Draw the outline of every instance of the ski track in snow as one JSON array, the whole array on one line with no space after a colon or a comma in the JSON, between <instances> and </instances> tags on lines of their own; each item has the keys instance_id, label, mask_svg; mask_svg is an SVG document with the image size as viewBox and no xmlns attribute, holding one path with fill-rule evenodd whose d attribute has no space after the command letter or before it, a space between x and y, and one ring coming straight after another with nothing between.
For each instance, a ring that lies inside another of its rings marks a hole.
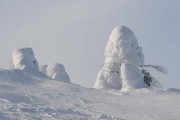
<instances>
[{"instance_id":1,"label":"ski track in snow","mask_svg":"<svg viewBox=\"0 0 180 120\"><path fill-rule=\"evenodd\" d=\"M65 120L176 120L180 119L180 89L156 90L142 89L127 91L118 91L113 90L109 91L86 88L73 84L69 84L58 81L53 80L49 80L41 75L26 75L20 71L12 70L2 70L1 68L0 73L0 120Z\"/></svg>"}]
</instances>

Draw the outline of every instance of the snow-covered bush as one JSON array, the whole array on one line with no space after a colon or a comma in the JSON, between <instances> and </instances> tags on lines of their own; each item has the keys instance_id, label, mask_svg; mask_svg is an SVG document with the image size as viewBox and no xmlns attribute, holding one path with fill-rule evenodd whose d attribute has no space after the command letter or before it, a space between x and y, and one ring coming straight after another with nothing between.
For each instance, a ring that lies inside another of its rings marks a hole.
<instances>
[{"instance_id":1,"label":"snow-covered bush","mask_svg":"<svg viewBox=\"0 0 180 120\"><path fill-rule=\"evenodd\" d=\"M17 69L31 71L39 71L39 66L37 61L35 57L34 58L34 54L32 48L19 48L21 49L17 49L13 50L12 55L11 64L11 68L13 69Z\"/></svg>"},{"instance_id":2,"label":"snow-covered bush","mask_svg":"<svg viewBox=\"0 0 180 120\"><path fill-rule=\"evenodd\" d=\"M54 64L44 65L40 66L40 71L44 73L46 75L52 79L68 83L70 83L70 79L68 74L66 73L65 68L62 64L56 63L52 63Z\"/></svg>"},{"instance_id":3,"label":"snow-covered bush","mask_svg":"<svg viewBox=\"0 0 180 120\"><path fill-rule=\"evenodd\" d=\"M138 65L140 65L144 63L144 56L142 52L142 47L138 46L138 42L133 32L128 28L124 26L120 27L119 26L115 28L114 29L109 38L109 40L106 46L105 51L105 61L104 65L100 71L98 75L95 83L94 88L103 89L122 89L124 90L137 88L141 88L146 86L143 81L144 76L142 72L138 67Z\"/></svg>"},{"instance_id":4,"label":"snow-covered bush","mask_svg":"<svg viewBox=\"0 0 180 120\"><path fill-rule=\"evenodd\" d=\"M54 63L56 64L44 65L39 67L39 65L34 55L32 48L19 48L21 49L17 49L13 50L12 55L11 64L11 68L13 69L17 69L21 70L26 73L31 74L37 73L37 75L41 75L40 72L44 73L46 75L52 79L53 79L64 82L69 83L70 83L70 79L68 75L65 70L64 66L62 64Z\"/></svg>"},{"instance_id":5,"label":"snow-covered bush","mask_svg":"<svg viewBox=\"0 0 180 120\"><path fill-rule=\"evenodd\" d=\"M138 66L141 70L144 75L144 81L149 87L154 88L162 88L161 84L152 76L148 70L148 69L152 68L161 73L166 74L167 74L167 69L164 67L160 65L154 65L148 64L150 65L140 65Z\"/></svg>"}]
</instances>

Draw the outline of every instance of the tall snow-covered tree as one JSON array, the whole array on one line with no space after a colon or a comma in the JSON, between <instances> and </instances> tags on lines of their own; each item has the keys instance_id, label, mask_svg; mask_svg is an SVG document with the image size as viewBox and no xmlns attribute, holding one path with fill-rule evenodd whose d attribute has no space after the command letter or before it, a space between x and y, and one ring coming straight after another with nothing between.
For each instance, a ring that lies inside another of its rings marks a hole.
<instances>
[{"instance_id":1,"label":"tall snow-covered tree","mask_svg":"<svg viewBox=\"0 0 180 120\"><path fill-rule=\"evenodd\" d=\"M104 65L99 72L95 83L94 88L101 89L121 89L126 90L130 89L146 87L144 83L144 75L138 66L144 64L144 56L142 52L142 48L138 45L138 42L133 32L128 28L124 26L119 27L119 26L115 28L114 29L110 35L109 40L106 46L105 51L105 60Z\"/></svg>"}]
</instances>

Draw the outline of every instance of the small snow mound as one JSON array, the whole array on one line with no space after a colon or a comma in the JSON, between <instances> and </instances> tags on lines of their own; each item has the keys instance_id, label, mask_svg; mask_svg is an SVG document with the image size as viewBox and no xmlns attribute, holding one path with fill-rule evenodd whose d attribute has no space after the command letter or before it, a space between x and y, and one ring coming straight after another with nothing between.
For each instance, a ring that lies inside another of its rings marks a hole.
<instances>
[{"instance_id":1,"label":"small snow mound","mask_svg":"<svg viewBox=\"0 0 180 120\"><path fill-rule=\"evenodd\" d=\"M66 73L65 68L62 64L56 63L52 63L54 64L44 65L40 66L40 71L42 72L52 79L53 79L64 82L69 83L70 83L70 79L68 74Z\"/></svg>"},{"instance_id":2,"label":"small snow mound","mask_svg":"<svg viewBox=\"0 0 180 120\"><path fill-rule=\"evenodd\" d=\"M94 88L99 89L121 89L122 85L122 84L121 80L122 81L120 77L120 66L119 66L120 64L115 63L113 64L105 64L102 68L98 74L97 79L95 83Z\"/></svg>"},{"instance_id":3,"label":"small snow mound","mask_svg":"<svg viewBox=\"0 0 180 120\"><path fill-rule=\"evenodd\" d=\"M35 57L34 58L34 54L32 48L19 48L21 49L17 49L13 50L12 54L11 65L12 69L28 70L35 71L39 71L39 66L37 61Z\"/></svg>"}]
</instances>

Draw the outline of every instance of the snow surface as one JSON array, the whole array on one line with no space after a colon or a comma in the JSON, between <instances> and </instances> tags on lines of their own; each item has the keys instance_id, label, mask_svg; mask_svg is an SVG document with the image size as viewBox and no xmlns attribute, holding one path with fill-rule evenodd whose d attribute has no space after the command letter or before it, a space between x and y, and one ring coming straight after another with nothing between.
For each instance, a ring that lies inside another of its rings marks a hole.
<instances>
[{"instance_id":1,"label":"snow surface","mask_svg":"<svg viewBox=\"0 0 180 120\"><path fill-rule=\"evenodd\" d=\"M115 90L107 91L95 89L86 88L73 84L69 84L59 81L49 79L41 74L27 74L22 71L18 69L10 70L6 70L0 69L0 120L65 120L178 120L180 117L180 90L178 89L158 90L156 91L148 89L140 89L127 91L123 91Z\"/></svg>"},{"instance_id":2,"label":"snow surface","mask_svg":"<svg viewBox=\"0 0 180 120\"><path fill-rule=\"evenodd\" d=\"M143 81L144 76L137 66L140 65L144 63L144 56L142 52L142 47L138 46L138 42L133 32L128 28L124 26L118 27L120 26L116 27L115 27L110 35L109 40L106 46L105 51L105 61L104 65L99 72L95 83L94 88L101 89L121 89L126 90L140 88L146 87L146 86Z\"/></svg>"}]
</instances>

